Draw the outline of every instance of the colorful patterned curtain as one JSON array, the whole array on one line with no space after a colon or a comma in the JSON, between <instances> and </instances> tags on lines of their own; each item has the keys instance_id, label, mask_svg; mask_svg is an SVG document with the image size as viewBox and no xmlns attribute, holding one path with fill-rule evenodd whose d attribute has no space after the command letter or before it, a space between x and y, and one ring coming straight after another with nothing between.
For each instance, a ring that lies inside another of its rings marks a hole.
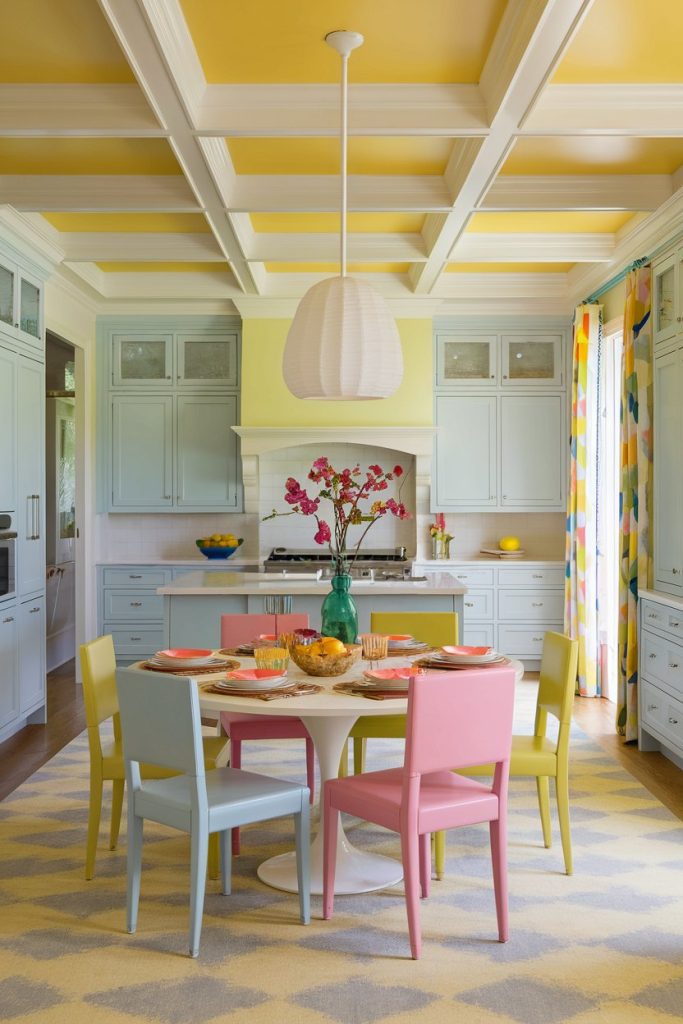
<instances>
[{"instance_id":1,"label":"colorful patterned curtain","mask_svg":"<svg viewBox=\"0 0 683 1024\"><path fill-rule=\"evenodd\" d=\"M637 632L638 592L652 584L650 520L652 505L652 387L651 286L651 268L647 266L630 272L626 279L626 298L624 318L624 361L621 406L621 465L620 530L621 552L619 591L619 664L617 731L628 741L637 739L637 694L638 660Z\"/></svg>"},{"instance_id":2,"label":"colorful patterned curtain","mask_svg":"<svg viewBox=\"0 0 683 1024\"><path fill-rule=\"evenodd\" d=\"M599 367L602 338L602 307L596 304L586 304L577 307L574 320L572 397L570 447L570 482L568 500L566 538L565 632L579 642L578 677L578 692L583 696L600 696L600 649L598 627L598 579L597 556L599 416Z\"/></svg>"}]
</instances>

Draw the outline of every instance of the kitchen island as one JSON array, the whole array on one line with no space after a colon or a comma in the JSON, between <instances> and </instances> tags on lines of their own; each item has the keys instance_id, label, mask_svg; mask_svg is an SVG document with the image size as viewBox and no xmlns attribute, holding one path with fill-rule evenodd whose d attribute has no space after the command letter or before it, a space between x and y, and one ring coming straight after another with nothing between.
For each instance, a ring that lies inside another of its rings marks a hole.
<instances>
[{"instance_id":1,"label":"kitchen island","mask_svg":"<svg viewBox=\"0 0 683 1024\"><path fill-rule=\"evenodd\" d=\"M308 614L311 627L319 629L322 601L330 590L330 580L304 578L294 573L266 574L213 571L185 573L181 578L158 588L156 593L164 597L164 621L166 643L172 647L220 647L220 615L225 614L265 613L264 599L272 595L291 596L291 612ZM463 624L463 596L468 590L452 573L434 573L425 581L398 580L384 581L353 580L351 592L358 609L360 632L370 630L370 615L372 611L455 611Z\"/></svg>"}]
</instances>

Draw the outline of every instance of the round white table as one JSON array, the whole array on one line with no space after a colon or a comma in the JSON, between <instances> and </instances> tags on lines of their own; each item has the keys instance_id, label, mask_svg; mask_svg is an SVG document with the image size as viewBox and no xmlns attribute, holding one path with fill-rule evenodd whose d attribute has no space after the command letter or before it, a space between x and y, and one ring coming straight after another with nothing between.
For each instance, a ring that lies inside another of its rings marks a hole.
<instances>
[{"instance_id":1,"label":"round white table","mask_svg":"<svg viewBox=\"0 0 683 1024\"><path fill-rule=\"evenodd\" d=\"M334 684L358 679L362 672L362 665L356 664L347 674L331 678L309 677L291 661L288 676L322 685L323 689L320 693L266 701L207 692L200 688L200 705L203 710L214 712L228 711L271 716L278 715L299 717L304 723L313 741L319 762L322 792L326 780L337 778L342 752L351 728L359 717L395 715L408 707L406 698L374 700L335 691ZM393 885L402 880L402 865L394 859L362 851L353 846L346 836L340 823L338 831L335 894L367 893ZM295 853L291 852L271 858L260 865L257 872L260 879L270 886L290 892L297 892ZM321 821L311 848L311 894L322 895L323 842L323 810L321 802ZM520 661L512 661L518 682L523 677L524 667ZM405 663L403 659L391 658L381 664L392 667ZM196 677L199 684L209 682L212 676L203 675ZM250 659L240 659L247 668L255 663Z\"/></svg>"}]
</instances>

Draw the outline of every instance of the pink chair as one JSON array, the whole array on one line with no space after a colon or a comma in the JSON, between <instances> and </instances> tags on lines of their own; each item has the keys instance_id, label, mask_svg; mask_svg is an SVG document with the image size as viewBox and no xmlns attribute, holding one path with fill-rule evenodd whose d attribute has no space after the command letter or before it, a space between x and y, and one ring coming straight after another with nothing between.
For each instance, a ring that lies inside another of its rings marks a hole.
<instances>
[{"instance_id":1,"label":"pink chair","mask_svg":"<svg viewBox=\"0 0 683 1024\"><path fill-rule=\"evenodd\" d=\"M236 769L241 768L241 743L246 740L264 740L302 738L306 739L307 784L309 788L311 804L314 799L315 773L314 745L303 723L297 717L267 716L222 712L220 717L221 725L231 740L230 765ZM234 648L262 634L286 632L308 627L308 616L304 614L280 614L276 616L260 614L221 615L221 648ZM232 828L232 851L236 856L240 851L240 833L238 828Z\"/></svg>"},{"instance_id":2,"label":"pink chair","mask_svg":"<svg viewBox=\"0 0 683 1024\"><path fill-rule=\"evenodd\" d=\"M404 767L326 781L324 788L323 916L329 920L333 911L337 831L340 810L375 823L400 834L408 923L412 958L419 958L421 947L418 891L425 899L429 894L431 875L430 834L445 829L489 821L491 851L499 940L504 943L508 938L507 855L507 797L515 680L514 668L508 667L497 669L474 669L460 672L424 674L410 680ZM452 770L487 762L496 764L492 784L453 774Z\"/></svg>"}]
</instances>

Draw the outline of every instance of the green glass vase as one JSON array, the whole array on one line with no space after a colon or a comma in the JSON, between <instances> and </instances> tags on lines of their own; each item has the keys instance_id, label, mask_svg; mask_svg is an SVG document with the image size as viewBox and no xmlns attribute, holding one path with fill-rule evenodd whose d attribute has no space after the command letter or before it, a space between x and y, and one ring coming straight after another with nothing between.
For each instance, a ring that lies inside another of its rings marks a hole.
<instances>
[{"instance_id":1,"label":"green glass vase","mask_svg":"<svg viewBox=\"0 0 683 1024\"><path fill-rule=\"evenodd\" d=\"M322 617L321 631L323 635L334 637L346 644L356 643L358 630L358 615L355 603L349 591L351 585L352 577L348 574L337 574L331 578L332 589L323 602L321 613Z\"/></svg>"}]
</instances>

